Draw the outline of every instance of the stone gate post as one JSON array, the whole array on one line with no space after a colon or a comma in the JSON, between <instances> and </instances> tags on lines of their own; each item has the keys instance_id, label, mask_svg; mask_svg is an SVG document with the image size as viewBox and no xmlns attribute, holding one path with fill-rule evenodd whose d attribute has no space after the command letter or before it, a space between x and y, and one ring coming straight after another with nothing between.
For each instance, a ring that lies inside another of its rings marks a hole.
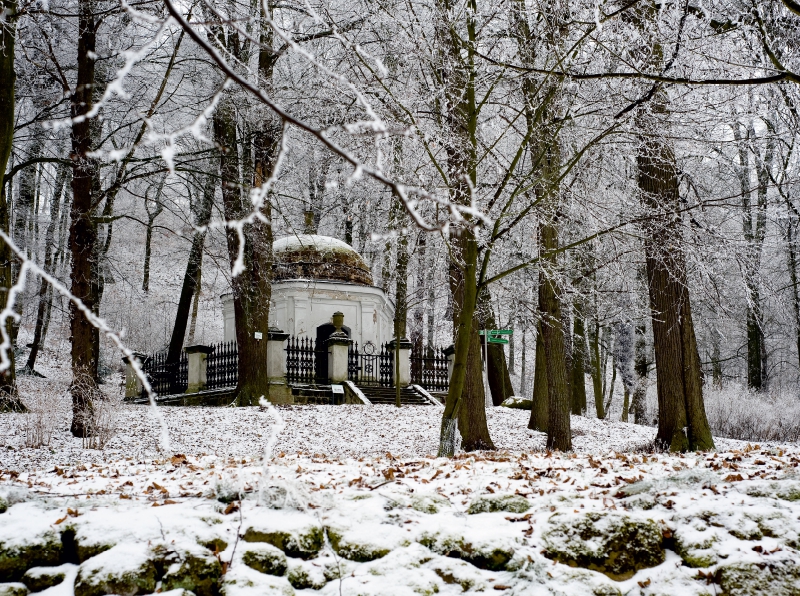
<instances>
[{"instance_id":1,"label":"stone gate post","mask_svg":"<svg viewBox=\"0 0 800 596\"><path fill-rule=\"evenodd\" d=\"M125 385L125 397L128 398L137 397L141 395L143 388L141 381L136 375L133 367L128 357L123 357L122 359L126 366ZM139 352L133 352L133 356L138 362L140 366L144 361L146 355Z\"/></svg>"},{"instance_id":2,"label":"stone gate post","mask_svg":"<svg viewBox=\"0 0 800 596\"><path fill-rule=\"evenodd\" d=\"M333 384L337 384L348 380L348 349L351 341L348 337L341 329L344 322L344 317L343 313L336 311L332 317L332 323L336 329L329 337L326 343L328 350L328 371L329 381Z\"/></svg>"},{"instance_id":3,"label":"stone gate post","mask_svg":"<svg viewBox=\"0 0 800 596\"><path fill-rule=\"evenodd\" d=\"M271 327L268 331L267 337L268 341L267 350L267 373L269 377L269 401L273 403L293 403L293 399L290 387L288 386L286 376L286 361L287 355L285 349L285 343L290 335L275 327Z\"/></svg>"},{"instance_id":4,"label":"stone gate post","mask_svg":"<svg viewBox=\"0 0 800 596\"><path fill-rule=\"evenodd\" d=\"M188 346L184 349L187 355L187 379L188 381L185 393L196 393L205 389L207 384L207 355L212 352L214 348L206 345L194 345Z\"/></svg>"}]
</instances>

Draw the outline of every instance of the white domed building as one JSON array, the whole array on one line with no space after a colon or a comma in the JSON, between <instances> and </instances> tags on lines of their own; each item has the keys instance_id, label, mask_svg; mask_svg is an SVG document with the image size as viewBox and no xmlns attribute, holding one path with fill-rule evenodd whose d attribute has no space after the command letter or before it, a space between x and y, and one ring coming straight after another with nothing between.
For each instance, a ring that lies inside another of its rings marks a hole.
<instances>
[{"instance_id":1,"label":"white domed building","mask_svg":"<svg viewBox=\"0 0 800 596\"><path fill-rule=\"evenodd\" d=\"M333 331L332 315L338 311L344 314L343 331L361 346L370 343L377 347L393 339L394 306L381 288L374 286L371 271L361 256L349 244L332 237L307 234L282 237L273 244L274 259L270 324L294 337L306 337L323 343ZM233 301L231 293L222 296L223 304L225 341L235 340Z\"/></svg>"}]
</instances>

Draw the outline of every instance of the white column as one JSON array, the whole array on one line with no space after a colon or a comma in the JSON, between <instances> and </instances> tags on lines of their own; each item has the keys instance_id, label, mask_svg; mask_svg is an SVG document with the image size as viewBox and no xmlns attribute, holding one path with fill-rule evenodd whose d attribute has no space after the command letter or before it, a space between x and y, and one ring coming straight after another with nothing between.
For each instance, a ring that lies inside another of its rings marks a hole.
<instances>
[{"instance_id":1,"label":"white column","mask_svg":"<svg viewBox=\"0 0 800 596\"><path fill-rule=\"evenodd\" d=\"M199 345L185 347L188 361L187 372L187 389L185 393L196 393L205 389L207 384L207 355L213 351L212 346Z\"/></svg>"},{"instance_id":2,"label":"white column","mask_svg":"<svg viewBox=\"0 0 800 596\"><path fill-rule=\"evenodd\" d=\"M399 374L397 379L395 379L395 387L398 383L402 387L408 386L411 382L411 377L410 354L412 346L411 342L406 338L401 338L399 341L393 340L389 343L389 348L393 353L393 376L395 375L397 367L395 363L395 350L397 350L397 355L399 358Z\"/></svg>"},{"instance_id":3,"label":"white column","mask_svg":"<svg viewBox=\"0 0 800 596\"><path fill-rule=\"evenodd\" d=\"M125 388L125 398L131 398L140 396L142 392L143 386L140 379L135 373L132 365L128 357L123 357L122 360L126 365ZM140 366L144 360L145 356L144 354L137 352L133 352L134 359L136 359Z\"/></svg>"}]
</instances>

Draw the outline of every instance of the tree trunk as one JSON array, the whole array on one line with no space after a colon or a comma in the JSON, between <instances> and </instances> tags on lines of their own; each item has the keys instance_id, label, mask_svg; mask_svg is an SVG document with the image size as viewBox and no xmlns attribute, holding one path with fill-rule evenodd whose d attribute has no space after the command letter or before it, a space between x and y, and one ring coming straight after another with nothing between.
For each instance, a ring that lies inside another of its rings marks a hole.
<instances>
[{"instance_id":1,"label":"tree trunk","mask_svg":"<svg viewBox=\"0 0 800 596\"><path fill-rule=\"evenodd\" d=\"M493 406L498 406L506 399L512 396L514 392L506 360L505 351L502 344L487 343L486 348L488 382ZM480 318L479 328L487 329L494 329L498 327L491 303L491 296L487 288L481 291Z\"/></svg>"},{"instance_id":2,"label":"tree trunk","mask_svg":"<svg viewBox=\"0 0 800 596\"><path fill-rule=\"evenodd\" d=\"M451 227L450 293L452 297L455 347L453 367L442 422L439 456L452 456L454 451L453 434L453 421L457 416L464 450L494 449L488 430L481 367L480 338L475 321L478 296L477 269L479 247L475 234L473 217L465 213L463 221L454 223ZM441 61L440 75L444 89L443 122L447 128L448 140L446 146L450 199L453 204L465 206L472 204L472 189L476 187L477 175L478 111L475 89L476 13L470 8L464 13L467 42L454 33L457 24L447 21L455 14L446 1L437 2L438 18L435 25Z\"/></svg>"},{"instance_id":3,"label":"tree trunk","mask_svg":"<svg viewBox=\"0 0 800 596\"><path fill-rule=\"evenodd\" d=\"M532 408L528 428L542 432L547 432L549 416L549 400L547 376L547 357L545 350L544 342L540 323L536 330L536 344L534 378L532 397Z\"/></svg>"},{"instance_id":4,"label":"tree trunk","mask_svg":"<svg viewBox=\"0 0 800 596\"><path fill-rule=\"evenodd\" d=\"M651 216L645 231L645 251L654 341L659 408L657 444L672 451L701 450L713 449L714 445L703 404L700 362L692 319L687 282L687 275L680 224L680 200L678 190L678 176L674 153L667 140L660 136L663 131L660 118L640 115L638 122L640 130L648 132L640 136L637 159L639 187L643 204ZM656 101L653 114L665 115L666 107L662 101Z\"/></svg>"},{"instance_id":5,"label":"tree trunk","mask_svg":"<svg viewBox=\"0 0 800 596\"><path fill-rule=\"evenodd\" d=\"M187 327L192 299L198 292L206 231L202 229L194 233L184 276L174 324L167 355L167 362L172 364L179 362ZM199 202L195 216L195 224L198 228L204 228L210 222L216 188L216 176L211 172L206 178L202 191L202 197Z\"/></svg>"},{"instance_id":6,"label":"tree trunk","mask_svg":"<svg viewBox=\"0 0 800 596\"><path fill-rule=\"evenodd\" d=\"M797 238L798 220L790 213L788 221L787 238L788 264L792 289L792 303L795 326L796 345L798 361L800 367L800 281L797 269L798 262L797 255Z\"/></svg>"},{"instance_id":7,"label":"tree trunk","mask_svg":"<svg viewBox=\"0 0 800 596\"><path fill-rule=\"evenodd\" d=\"M396 256L395 312L394 321L394 337L395 341L394 360L395 392L395 407L401 407L400 360L400 340L405 338L407 322L407 298L409 253L408 252L408 237L403 225L398 225L399 235L397 239ZM393 201L397 203L398 216L402 208L397 197L393 197Z\"/></svg>"},{"instance_id":8,"label":"tree trunk","mask_svg":"<svg viewBox=\"0 0 800 596\"><path fill-rule=\"evenodd\" d=\"M72 187L73 195L69 243L72 260L71 283L72 294L83 303L85 307L94 312L96 308L96 253L97 229L93 220L94 212L93 198L97 183L98 165L95 158L88 155L94 148L92 119L83 117L92 109L95 80L95 46L96 26L93 0L79 0L77 80L71 104L72 126ZM71 356L73 378L71 388L73 403L73 415L71 431L74 436L86 436L91 430L89 426L93 396L96 390L98 371L98 357L94 326L87 319L74 303L70 302L70 323L72 350Z\"/></svg>"},{"instance_id":9,"label":"tree trunk","mask_svg":"<svg viewBox=\"0 0 800 596\"><path fill-rule=\"evenodd\" d=\"M573 415L584 415L586 411L587 401L585 382L585 372L586 364L585 359L586 343L584 321L579 307L576 304L573 322L572 363L571 401L572 411Z\"/></svg>"},{"instance_id":10,"label":"tree trunk","mask_svg":"<svg viewBox=\"0 0 800 596\"><path fill-rule=\"evenodd\" d=\"M634 370L636 377L636 384L633 393L631 407L634 417L634 423L639 424L645 424L647 415L646 406L646 394L647 390L649 366L648 359L646 336L646 324L637 324L635 331L636 340Z\"/></svg>"},{"instance_id":11,"label":"tree trunk","mask_svg":"<svg viewBox=\"0 0 800 596\"><path fill-rule=\"evenodd\" d=\"M600 345L601 329L595 313L595 319L590 329L589 338L590 361L593 392L597 419L605 419L604 402L604 388L603 390L604 379Z\"/></svg>"},{"instance_id":12,"label":"tree trunk","mask_svg":"<svg viewBox=\"0 0 800 596\"><path fill-rule=\"evenodd\" d=\"M15 119L15 72L14 68L16 23L18 17L16 0L1 0L0 5L5 14L3 23L0 27L0 45L3 49L0 53L0 175L4 175L12 149ZM13 346L7 352L8 364L0 373L0 411L9 410L25 410L17 394ZM12 284L12 264L14 256L9 246L0 239L0 310L4 310L8 303L8 294ZM0 180L0 230L10 238L10 215L7 201L5 180ZM10 338L12 333L12 318L6 321L5 335Z\"/></svg>"}]
</instances>

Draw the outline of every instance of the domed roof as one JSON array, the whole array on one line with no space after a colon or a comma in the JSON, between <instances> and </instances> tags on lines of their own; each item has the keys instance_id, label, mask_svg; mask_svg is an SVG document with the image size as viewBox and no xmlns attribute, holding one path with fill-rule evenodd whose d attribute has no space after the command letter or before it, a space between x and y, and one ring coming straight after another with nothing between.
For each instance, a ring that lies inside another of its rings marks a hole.
<instances>
[{"instance_id":1,"label":"domed roof","mask_svg":"<svg viewBox=\"0 0 800 596\"><path fill-rule=\"evenodd\" d=\"M274 281L293 279L308 279L327 280L373 286L371 271L360 255L348 244L335 238L320 235L300 234L280 238L273 243L274 258L273 275Z\"/></svg>"}]
</instances>

